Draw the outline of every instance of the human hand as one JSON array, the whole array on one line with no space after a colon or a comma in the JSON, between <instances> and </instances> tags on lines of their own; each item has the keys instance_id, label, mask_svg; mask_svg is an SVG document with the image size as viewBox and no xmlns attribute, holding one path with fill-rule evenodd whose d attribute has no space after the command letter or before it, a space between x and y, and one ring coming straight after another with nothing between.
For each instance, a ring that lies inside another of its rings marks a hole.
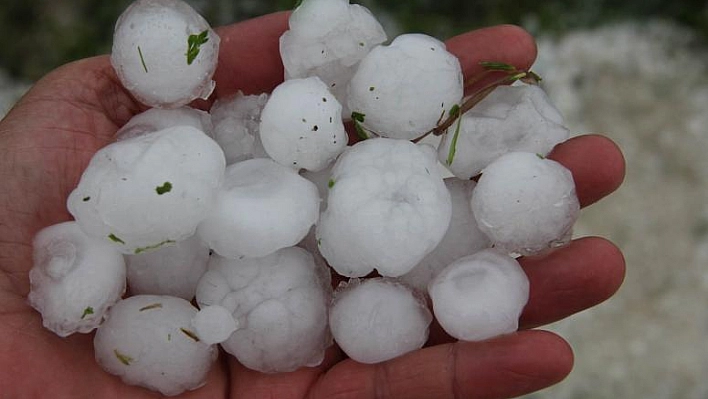
<instances>
[{"instance_id":1,"label":"human hand","mask_svg":"<svg viewBox=\"0 0 708 399\"><path fill-rule=\"evenodd\" d=\"M41 317L25 302L29 287L28 271L32 262L32 238L41 228L72 219L66 209L66 197L75 186L94 152L112 141L114 134L131 116L144 110L121 86L106 55L63 66L41 79L0 124L0 370L0 398L147 398L160 396L144 389L125 385L116 377L103 372L93 359L92 334L76 334L63 340L42 327ZM624 261L618 249L602 238L583 238L542 257L527 258L520 260L530 280L531 296L520 321L522 331L479 343L456 342L433 325L428 347L381 364L367 365L348 360L335 346L329 349L323 365L282 374L264 374L245 369L232 357L223 355L210 372L206 387L179 396L185 398L401 398L504 398L531 392L560 381L572 368L572 353L567 343L552 333L528 330L563 318L601 302L613 294L624 277ZM278 51L278 38L287 26L287 15L282 12L219 29L222 38L220 64L216 74L217 98L240 90L250 94L272 90L282 79L283 73ZM621 153L611 141L600 136L581 136L558 146L550 156L572 170L581 204L587 206L615 190L624 178L624 163ZM448 40L449 50L460 58L466 77L482 72L477 62L490 59L527 69L536 57L533 39L516 27L503 26L473 32Z\"/></svg>"}]
</instances>

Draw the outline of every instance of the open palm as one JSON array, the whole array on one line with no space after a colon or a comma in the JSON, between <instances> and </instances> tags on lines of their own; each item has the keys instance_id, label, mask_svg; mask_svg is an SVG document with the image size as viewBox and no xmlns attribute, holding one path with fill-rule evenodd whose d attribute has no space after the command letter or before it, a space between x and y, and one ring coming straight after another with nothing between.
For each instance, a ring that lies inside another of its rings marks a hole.
<instances>
[{"instance_id":1,"label":"open palm","mask_svg":"<svg viewBox=\"0 0 708 399\"><path fill-rule=\"evenodd\" d=\"M105 55L65 65L39 81L0 124L0 371L0 398L155 398L158 394L122 384L119 379L102 371L93 360L92 335L76 334L64 340L41 328L41 317L26 304L34 233L44 227L71 219L64 202L93 154L111 141L118 128L143 109L120 85ZM521 260L531 282L531 298L520 321L523 331L480 343L455 342L434 325L428 347L379 365L362 365L347 359L336 347L330 348L323 365L290 373L268 375L247 370L230 357L222 355L210 374L206 387L180 396L186 398L473 398L498 398L515 396L542 388L561 380L572 368L572 351L562 339L548 332L528 330L595 305L612 295L621 283L625 271L622 255L611 243L599 238L584 238L546 256ZM222 43L217 80L217 96L224 96L240 89L247 93L269 91L282 80L283 73L278 52L278 37L287 28L287 14L275 14L220 29ZM582 136L562 144L550 156L572 169L582 205L591 204L618 188L624 176L623 157L612 142L600 136ZM478 62L484 59L505 62L524 68L532 63L536 53L533 41L524 31L508 25L468 33L448 40L449 49L460 58L466 77L480 72Z\"/></svg>"}]
</instances>

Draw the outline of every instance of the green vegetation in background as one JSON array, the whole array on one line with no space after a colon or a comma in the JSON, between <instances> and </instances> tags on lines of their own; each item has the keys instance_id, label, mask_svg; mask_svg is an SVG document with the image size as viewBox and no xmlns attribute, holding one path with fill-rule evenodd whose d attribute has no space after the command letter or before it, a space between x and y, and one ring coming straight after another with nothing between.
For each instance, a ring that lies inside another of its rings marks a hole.
<instances>
[{"instance_id":1,"label":"green vegetation in background","mask_svg":"<svg viewBox=\"0 0 708 399\"><path fill-rule=\"evenodd\" d=\"M541 32L557 34L571 29L589 27L625 19L664 18L694 28L704 39L708 38L708 8L704 0L667 1L663 0L632 0L621 2L614 0L483 0L471 1L449 0L359 0L378 15L387 15L401 31L426 33L443 38L478 27L507 23L525 26L536 34ZM132 0L3 0L0 6L0 24L4 33L0 37L0 68L9 72L13 77L34 80L57 66L73 60L110 51L112 31L117 18ZM221 25L292 7L295 0L187 0L214 25Z\"/></svg>"}]
</instances>

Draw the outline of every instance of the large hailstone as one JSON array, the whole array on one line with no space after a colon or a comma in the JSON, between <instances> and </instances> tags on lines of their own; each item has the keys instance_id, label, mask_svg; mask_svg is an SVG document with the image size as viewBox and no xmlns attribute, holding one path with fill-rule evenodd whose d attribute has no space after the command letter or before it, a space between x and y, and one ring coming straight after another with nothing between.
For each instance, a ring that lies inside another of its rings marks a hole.
<instances>
[{"instance_id":1,"label":"large hailstone","mask_svg":"<svg viewBox=\"0 0 708 399\"><path fill-rule=\"evenodd\" d=\"M451 202L450 195L437 171L434 149L427 145L419 146L408 141L381 138L362 141L347 149L340 157L333 168L327 206L317 226L317 236L321 253L339 274L350 277L363 277L376 268L381 275L395 277L402 275L409 271L439 244L448 228L451 215Z\"/></svg>"},{"instance_id":2,"label":"large hailstone","mask_svg":"<svg viewBox=\"0 0 708 399\"><path fill-rule=\"evenodd\" d=\"M403 285L386 279L377 278L362 280L355 279L347 283L341 283L335 293L330 311L330 324L333 337L342 350L351 358L356 361L369 364L382 362L421 348L426 342L432 317L422 297L416 297L412 291Z\"/></svg>"},{"instance_id":3,"label":"large hailstone","mask_svg":"<svg viewBox=\"0 0 708 399\"><path fill-rule=\"evenodd\" d=\"M427 292L428 283L445 267L457 259L477 252L491 246L491 241L478 227L471 210L470 200L476 184L473 180L461 180L453 177L444 180L446 186L450 193L452 204L452 215L450 225L442 240L435 249L431 252L414 268L409 272L400 277L400 280L422 292Z\"/></svg>"},{"instance_id":4,"label":"large hailstone","mask_svg":"<svg viewBox=\"0 0 708 399\"><path fill-rule=\"evenodd\" d=\"M167 245L161 248L136 255L126 255L127 276L131 294L135 295L140 294L167 295L190 300L194 297L198 281L206 270L210 254L210 250L196 235L172 245Z\"/></svg>"},{"instance_id":5,"label":"large hailstone","mask_svg":"<svg viewBox=\"0 0 708 399\"><path fill-rule=\"evenodd\" d=\"M266 256L282 248L293 246L303 239L319 217L319 194L315 185L299 175L292 169L278 164L271 159L253 159L230 165L226 170L223 187L210 213L198 227L198 235L219 255L230 258Z\"/></svg>"},{"instance_id":6,"label":"large hailstone","mask_svg":"<svg viewBox=\"0 0 708 399\"><path fill-rule=\"evenodd\" d=\"M225 162L223 153L217 144L202 132L190 126L179 126L120 141L104 147L95 154L82 176L77 188L70 195L67 202L69 210L83 230L88 234L111 242L118 250L126 254L136 254L185 239L193 234L198 223L204 218L211 207L223 177Z\"/></svg>"},{"instance_id":7,"label":"large hailstone","mask_svg":"<svg viewBox=\"0 0 708 399\"><path fill-rule=\"evenodd\" d=\"M185 106L180 108L168 109L152 108L133 117L122 127L116 132L116 140L122 140L154 132L168 128L178 126L191 126L211 136L212 128L211 118L207 112Z\"/></svg>"},{"instance_id":8,"label":"large hailstone","mask_svg":"<svg viewBox=\"0 0 708 399\"><path fill-rule=\"evenodd\" d=\"M138 100L147 105L160 108L173 108L185 105L197 98L207 99L213 91L215 84L212 79L217 63L220 38L210 27L206 20L186 3L180 0L137 0L123 12L116 23L111 60L121 82Z\"/></svg>"},{"instance_id":9,"label":"large hailstone","mask_svg":"<svg viewBox=\"0 0 708 399\"><path fill-rule=\"evenodd\" d=\"M267 157L260 140L259 130L261 113L268 99L268 94L252 95L245 95L240 91L233 95L225 98L217 99L210 110L213 126L213 135L215 140L221 147L225 154L227 164L231 164L254 158L263 158Z\"/></svg>"},{"instance_id":10,"label":"large hailstone","mask_svg":"<svg viewBox=\"0 0 708 399\"><path fill-rule=\"evenodd\" d=\"M450 128L439 145L439 160L448 167L453 174L462 179L468 179L479 174L486 166L500 156L508 152L528 152L547 155L555 145L568 139L571 132L563 125L563 118L542 89L534 84L520 86L501 86L497 88L482 101L461 117L459 133L456 129L457 123ZM454 156L449 156L454 142Z\"/></svg>"},{"instance_id":11,"label":"large hailstone","mask_svg":"<svg viewBox=\"0 0 708 399\"><path fill-rule=\"evenodd\" d=\"M279 163L297 170L302 169L317 171L325 168L345 149L348 139L341 117L341 105L329 91L326 85L317 76L303 79L293 79L285 81L274 90L261 115L260 136L264 149L270 157Z\"/></svg>"},{"instance_id":12,"label":"large hailstone","mask_svg":"<svg viewBox=\"0 0 708 399\"><path fill-rule=\"evenodd\" d=\"M516 331L518 327L518 320L529 296L529 283L526 274L515 259L495 249L487 249L470 256L464 257L447 266L429 285L429 294L433 304L433 311L436 318L445 331L453 337L465 341L477 341Z\"/></svg>"},{"instance_id":13,"label":"large hailstone","mask_svg":"<svg viewBox=\"0 0 708 399\"><path fill-rule=\"evenodd\" d=\"M341 104L345 105L346 87L359 62L373 47L386 41L387 37L382 27L369 10L359 4L349 4L349 0L304 0L301 5L294 10L289 19L289 29L280 37L280 51L285 71L285 79L301 78L317 76L330 88ZM349 112L344 110L343 115L348 118Z\"/></svg>"},{"instance_id":14,"label":"large hailstone","mask_svg":"<svg viewBox=\"0 0 708 399\"><path fill-rule=\"evenodd\" d=\"M99 326L108 308L119 300L125 289L126 269L122 254L110 245L102 240L87 236L75 222L65 222L45 228L36 235L33 244L33 257L34 265L29 274L31 288L28 298L30 305L41 313L44 327L63 337L77 332L86 333Z\"/></svg>"},{"instance_id":15,"label":"large hailstone","mask_svg":"<svg viewBox=\"0 0 708 399\"><path fill-rule=\"evenodd\" d=\"M169 396L177 395L187 390L194 390L204 385L208 372L218 355L216 346L204 343L190 327L197 310L187 300L166 296L138 295L118 302L109 312L105 321L97 330L94 340L94 347L96 360L106 372L119 376L126 384L142 386Z\"/></svg>"},{"instance_id":16,"label":"large hailstone","mask_svg":"<svg viewBox=\"0 0 708 399\"><path fill-rule=\"evenodd\" d=\"M363 128L381 136L408 140L417 138L436 127L438 123L448 115L450 110L463 99L463 77L459 60L446 50L444 43L432 37L420 34L405 34L398 37L388 46L380 46L373 49L361 62L349 85L348 92L348 106Z\"/></svg>"},{"instance_id":17,"label":"large hailstone","mask_svg":"<svg viewBox=\"0 0 708 399\"><path fill-rule=\"evenodd\" d=\"M523 254L532 254L567 243L571 239L572 227L579 215L579 205L572 173L562 165L554 161L535 154L522 152L512 152L502 156L484 169L471 200L472 210L479 227L492 241L495 247L511 252Z\"/></svg>"},{"instance_id":18,"label":"large hailstone","mask_svg":"<svg viewBox=\"0 0 708 399\"><path fill-rule=\"evenodd\" d=\"M227 259L215 255L209 263L209 270L200 281L197 292L197 298L200 308L217 305L226 308L231 312L239 327L227 340L221 343L222 347L237 358L241 364L251 369L263 372L289 372L304 366L317 366L323 359L325 349L332 343L327 326L327 307L331 294L328 271L317 266L311 254L302 248L290 247L261 258Z\"/></svg>"}]
</instances>

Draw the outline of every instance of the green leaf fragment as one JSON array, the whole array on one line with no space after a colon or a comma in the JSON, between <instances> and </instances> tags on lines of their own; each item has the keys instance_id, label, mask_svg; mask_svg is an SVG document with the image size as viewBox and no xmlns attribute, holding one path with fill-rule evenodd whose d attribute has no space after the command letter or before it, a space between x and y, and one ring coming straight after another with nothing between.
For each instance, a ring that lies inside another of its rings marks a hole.
<instances>
[{"instance_id":1,"label":"green leaf fragment","mask_svg":"<svg viewBox=\"0 0 708 399\"><path fill-rule=\"evenodd\" d=\"M143 307L139 309L140 312L148 310L157 309L158 309L163 307L162 303L154 303Z\"/></svg>"},{"instance_id":2,"label":"green leaf fragment","mask_svg":"<svg viewBox=\"0 0 708 399\"><path fill-rule=\"evenodd\" d=\"M449 116L451 117L455 117L459 115L460 110L460 106L457 104L456 104L452 106L449 112Z\"/></svg>"},{"instance_id":3,"label":"green leaf fragment","mask_svg":"<svg viewBox=\"0 0 708 399\"><path fill-rule=\"evenodd\" d=\"M122 363L127 366L131 365L130 364L134 359L131 357L121 353L116 349L114 349L114 354L118 360Z\"/></svg>"},{"instance_id":4,"label":"green leaf fragment","mask_svg":"<svg viewBox=\"0 0 708 399\"><path fill-rule=\"evenodd\" d=\"M161 247L165 245L172 244L176 243L176 241L168 239L157 244L152 245L135 249L134 254L138 255L144 252L156 249Z\"/></svg>"},{"instance_id":5,"label":"green leaf fragment","mask_svg":"<svg viewBox=\"0 0 708 399\"><path fill-rule=\"evenodd\" d=\"M542 159L546 159L547 158L543 155L539 153L536 154L536 155L538 158L544 160Z\"/></svg>"},{"instance_id":6,"label":"green leaf fragment","mask_svg":"<svg viewBox=\"0 0 708 399\"><path fill-rule=\"evenodd\" d=\"M168 181L161 186L156 187L156 191L158 195L162 195L171 191L172 189L172 184Z\"/></svg>"},{"instance_id":7,"label":"green leaf fragment","mask_svg":"<svg viewBox=\"0 0 708 399\"><path fill-rule=\"evenodd\" d=\"M353 123L358 136L363 140L370 138L364 127L360 125L365 121L365 114L360 113L355 111L356 112L352 112L351 116Z\"/></svg>"},{"instance_id":8,"label":"green leaf fragment","mask_svg":"<svg viewBox=\"0 0 708 399\"><path fill-rule=\"evenodd\" d=\"M461 127L461 123L462 117L458 118L456 127L455 132L453 136L450 148L446 162L448 166L452 165L455 156L457 143L458 140Z\"/></svg>"},{"instance_id":9,"label":"green leaf fragment","mask_svg":"<svg viewBox=\"0 0 708 399\"><path fill-rule=\"evenodd\" d=\"M193 34L188 37L188 49L186 54L188 66L189 64L190 66L199 54L201 45L202 45L208 42L208 30L204 30L204 31L198 34Z\"/></svg>"},{"instance_id":10,"label":"green leaf fragment","mask_svg":"<svg viewBox=\"0 0 708 399\"><path fill-rule=\"evenodd\" d=\"M328 182L328 188L330 188L331 190L332 186L333 188L335 184L335 180L331 179Z\"/></svg>"},{"instance_id":11,"label":"green leaf fragment","mask_svg":"<svg viewBox=\"0 0 708 399\"><path fill-rule=\"evenodd\" d=\"M498 71L513 72L519 70L515 66L505 63L501 62L483 61L479 64L487 70L494 71Z\"/></svg>"},{"instance_id":12,"label":"green leaf fragment","mask_svg":"<svg viewBox=\"0 0 708 399\"><path fill-rule=\"evenodd\" d=\"M180 328L180 331L196 342L199 342L200 340L198 336L193 332L184 328Z\"/></svg>"},{"instance_id":13,"label":"green leaf fragment","mask_svg":"<svg viewBox=\"0 0 708 399\"><path fill-rule=\"evenodd\" d=\"M142 65L145 72L148 73L148 69L141 49L140 46L137 46L138 51L141 62Z\"/></svg>"},{"instance_id":14,"label":"green leaf fragment","mask_svg":"<svg viewBox=\"0 0 708 399\"><path fill-rule=\"evenodd\" d=\"M107 237L113 242L125 245L125 242L114 234L112 233Z\"/></svg>"},{"instance_id":15,"label":"green leaf fragment","mask_svg":"<svg viewBox=\"0 0 708 399\"><path fill-rule=\"evenodd\" d=\"M297 0L294 6L294 8L296 8L300 6L302 4L303 0Z\"/></svg>"},{"instance_id":16,"label":"green leaf fragment","mask_svg":"<svg viewBox=\"0 0 708 399\"><path fill-rule=\"evenodd\" d=\"M84 203L85 202L88 202L91 198L90 196L87 196L83 198Z\"/></svg>"},{"instance_id":17,"label":"green leaf fragment","mask_svg":"<svg viewBox=\"0 0 708 399\"><path fill-rule=\"evenodd\" d=\"M86 308L85 308L83 313L81 317L81 320L83 320L86 316L94 314L94 309L90 306Z\"/></svg>"}]
</instances>

